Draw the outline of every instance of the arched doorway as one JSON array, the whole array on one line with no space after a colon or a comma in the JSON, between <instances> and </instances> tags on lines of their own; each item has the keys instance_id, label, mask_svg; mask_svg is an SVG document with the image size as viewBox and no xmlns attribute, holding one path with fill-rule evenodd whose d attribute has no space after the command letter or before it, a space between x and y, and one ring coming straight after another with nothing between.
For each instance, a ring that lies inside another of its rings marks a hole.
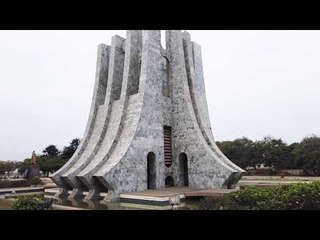
<instances>
[{"instance_id":1,"label":"arched doorway","mask_svg":"<svg viewBox=\"0 0 320 240\"><path fill-rule=\"evenodd\" d=\"M180 168L181 178L183 182L183 186L189 186L188 171L188 162L187 155L184 153L180 153L179 156L179 164Z\"/></svg>"},{"instance_id":2,"label":"arched doorway","mask_svg":"<svg viewBox=\"0 0 320 240\"><path fill-rule=\"evenodd\" d=\"M147 189L155 189L156 187L156 177L155 154L153 152L149 152L147 156Z\"/></svg>"},{"instance_id":3,"label":"arched doorway","mask_svg":"<svg viewBox=\"0 0 320 240\"><path fill-rule=\"evenodd\" d=\"M167 176L169 177L166 177L165 182L165 186L168 187L174 187L174 181L172 177L171 176Z\"/></svg>"}]
</instances>

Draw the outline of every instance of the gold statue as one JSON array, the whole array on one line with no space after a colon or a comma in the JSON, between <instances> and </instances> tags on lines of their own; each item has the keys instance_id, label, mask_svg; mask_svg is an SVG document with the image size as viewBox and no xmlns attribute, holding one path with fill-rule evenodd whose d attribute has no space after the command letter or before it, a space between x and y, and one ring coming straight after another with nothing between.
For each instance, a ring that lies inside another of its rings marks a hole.
<instances>
[{"instance_id":1,"label":"gold statue","mask_svg":"<svg viewBox=\"0 0 320 240\"><path fill-rule=\"evenodd\" d=\"M34 166L36 165L36 155L34 150L32 153L31 163L33 167Z\"/></svg>"}]
</instances>

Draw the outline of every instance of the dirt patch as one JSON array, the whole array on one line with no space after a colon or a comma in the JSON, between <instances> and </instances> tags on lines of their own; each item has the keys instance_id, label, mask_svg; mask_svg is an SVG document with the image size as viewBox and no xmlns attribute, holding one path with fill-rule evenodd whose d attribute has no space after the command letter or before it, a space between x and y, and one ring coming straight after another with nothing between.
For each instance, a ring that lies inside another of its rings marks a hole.
<instances>
[{"instance_id":1,"label":"dirt patch","mask_svg":"<svg viewBox=\"0 0 320 240\"><path fill-rule=\"evenodd\" d=\"M12 199L4 199L0 198L0 210L12 210L11 207L12 203L13 205L14 200Z\"/></svg>"}]
</instances>

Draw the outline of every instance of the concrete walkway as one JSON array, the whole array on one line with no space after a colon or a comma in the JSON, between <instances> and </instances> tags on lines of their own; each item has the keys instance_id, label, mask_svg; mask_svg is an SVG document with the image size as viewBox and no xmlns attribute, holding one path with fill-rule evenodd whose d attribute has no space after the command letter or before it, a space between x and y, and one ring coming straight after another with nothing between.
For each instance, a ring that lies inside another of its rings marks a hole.
<instances>
[{"instance_id":1,"label":"concrete walkway","mask_svg":"<svg viewBox=\"0 0 320 240\"><path fill-rule=\"evenodd\" d=\"M38 193L42 193L44 192L44 188L42 186L40 187L25 187L7 188L1 188L0 191L0 196L2 196L10 194L10 196L14 196L23 194Z\"/></svg>"},{"instance_id":2,"label":"concrete walkway","mask_svg":"<svg viewBox=\"0 0 320 240\"><path fill-rule=\"evenodd\" d=\"M282 178L279 176L242 176L242 177L239 182L246 181L257 181L261 180L268 181L300 181L298 182L305 181L313 181L320 180L320 177L316 177L292 176L285 176Z\"/></svg>"},{"instance_id":3,"label":"concrete walkway","mask_svg":"<svg viewBox=\"0 0 320 240\"><path fill-rule=\"evenodd\" d=\"M134 192L127 192L122 194L129 195L141 196L160 197L169 197L175 195L183 194L187 197L190 196L194 197L199 196L203 197L204 196L221 196L221 195L229 193L233 191L236 191L236 189L224 189L204 188L200 188L180 187L171 187L167 188L162 188L144 191Z\"/></svg>"},{"instance_id":4,"label":"concrete walkway","mask_svg":"<svg viewBox=\"0 0 320 240\"><path fill-rule=\"evenodd\" d=\"M320 177L308 177L290 176L286 176L282 178L279 176L243 176L239 182L237 184L238 187L250 186L265 187L272 187L286 184L305 183L310 183L314 181L319 181Z\"/></svg>"}]
</instances>

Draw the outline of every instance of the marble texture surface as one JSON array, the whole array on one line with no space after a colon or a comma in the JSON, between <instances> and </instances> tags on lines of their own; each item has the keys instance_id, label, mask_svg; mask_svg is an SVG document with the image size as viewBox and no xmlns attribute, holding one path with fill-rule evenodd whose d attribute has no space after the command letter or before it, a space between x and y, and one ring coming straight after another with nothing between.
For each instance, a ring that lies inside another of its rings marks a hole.
<instances>
[{"instance_id":1,"label":"marble texture surface","mask_svg":"<svg viewBox=\"0 0 320 240\"><path fill-rule=\"evenodd\" d=\"M67 190L73 190L70 199L80 196L82 191L90 191L86 198L90 200L96 198L100 192L108 192L106 200L117 198L121 192L130 192L147 190L148 181L147 158L148 153L153 152L155 156L153 180L153 184L156 188L165 187L165 179L169 176L173 178L174 186L185 186L185 173L188 179L188 186L196 188L231 188L241 177L244 171L229 160L219 149L215 143L210 122L206 98L200 45L192 41L188 33L174 30L166 31L166 43L165 50L161 45L160 30L129 30L125 39L118 36L113 36L111 46L101 44L98 48L97 70L92 102L86 129L80 145L70 160L58 171L51 178L61 189L57 196L66 195ZM170 126L172 130L171 142L172 146L172 166L166 167L164 163L164 126ZM187 174L183 162L178 158L184 154L187 156Z\"/></svg>"}]
</instances>

